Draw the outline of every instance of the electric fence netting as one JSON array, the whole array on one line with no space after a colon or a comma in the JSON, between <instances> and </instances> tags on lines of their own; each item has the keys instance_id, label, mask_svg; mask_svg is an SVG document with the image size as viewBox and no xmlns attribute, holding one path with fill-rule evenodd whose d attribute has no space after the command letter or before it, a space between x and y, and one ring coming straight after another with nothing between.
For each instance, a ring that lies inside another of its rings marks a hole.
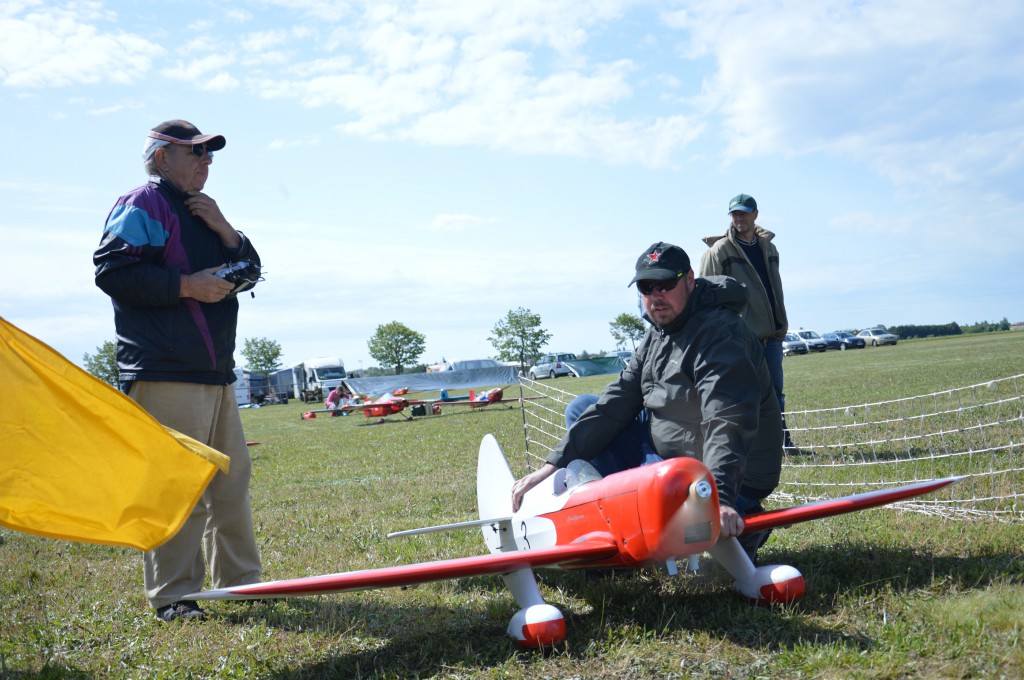
<instances>
[{"instance_id":1,"label":"electric fence netting","mask_svg":"<svg viewBox=\"0 0 1024 680\"><path fill-rule=\"evenodd\" d=\"M903 501L888 507L956 519L986 518L1002 521L1024 520L1024 373L978 384L894 400L822 409L787 411L786 420L797 449L785 449L781 484L768 500L772 507L836 498L860 492L952 476L962 476L962 481L937 496ZM521 402L528 469L539 467L565 434L564 409L576 394L520 376L521 395L546 398Z\"/></svg>"}]
</instances>

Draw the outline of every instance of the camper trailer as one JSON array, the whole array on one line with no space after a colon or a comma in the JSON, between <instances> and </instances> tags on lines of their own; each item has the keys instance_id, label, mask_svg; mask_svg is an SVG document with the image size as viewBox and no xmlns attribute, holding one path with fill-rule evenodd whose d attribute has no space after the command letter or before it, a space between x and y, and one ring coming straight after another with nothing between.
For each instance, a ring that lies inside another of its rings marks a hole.
<instances>
[{"instance_id":1,"label":"camper trailer","mask_svg":"<svg viewBox=\"0 0 1024 680\"><path fill-rule=\"evenodd\" d=\"M267 399L269 392L267 379L261 374L252 372L236 367L234 371L235 377L234 387L237 405L242 406L253 404L262 405Z\"/></svg>"},{"instance_id":2,"label":"camper trailer","mask_svg":"<svg viewBox=\"0 0 1024 680\"><path fill-rule=\"evenodd\" d=\"M269 379L275 395L286 395L290 398L301 399L307 402L323 400L329 391L348 377L342 360L336 356L310 359L295 365L270 374Z\"/></svg>"}]
</instances>

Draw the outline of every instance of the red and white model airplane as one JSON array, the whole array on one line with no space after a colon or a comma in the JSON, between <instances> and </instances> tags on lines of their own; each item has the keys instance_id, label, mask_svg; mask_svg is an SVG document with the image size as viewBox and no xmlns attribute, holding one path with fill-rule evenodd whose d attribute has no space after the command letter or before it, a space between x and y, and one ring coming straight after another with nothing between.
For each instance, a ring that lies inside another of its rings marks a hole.
<instances>
[{"instance_id":1,"label":"red and white model airplane","mask_svg":"<svg viewBox=\"0 0 1024 680\"><path fill-rule=\"evenodd\" d=\"M719 540L719 495L707 467L693 458L675 458L601 478L588 464L577 460L528 492L518 513L510 511L513 476L495 438L487 434L479 449L477 484L479 520L397 532L390 537L479 526L491 554L431 562L253 584L190 594L182 599L254 599L323 594L398 586L488 574L501 574L521 609L513 616L507 631L524 648L548 647L564 640L567 628L561 611L543 601L532 570L536 567L571 569L665 565L671 574L677 572L676 561L707 552L732 575L738 592L756 602L790 602L805 594L804 577L791 565L754 566L735 538ZM954 477L872 492L747 516L745 532L762 530L878 506L935 491L959 480Z\"/></svg>"},{"instance_id":2,"label":"red and white model airplane","mask_svg":"<svg viewBox=\"0 0 1024 680\"><path fill-rule=\"evenodd\" d=\"M378 422L383 422L388 416L400 414L407 420L413 420L413 416L403 413L408 406L422 405L431 410L432 415L440 413L441 406L467 406L471 408L480 408L499 403L519 403L521 398L504 399L503 388L497 387L477 395L472 389L465 400L448 399L420 400L411 400L403 396L409 388L404 388L387 393L371 402L360 404L352 404L332 409L320 409L303 412L302 419L314 419L317 413L327 413L338 415L361 410L365 418L379 418ZM524 399L535 399L539 397L527 397Z\"/></svg>"}]
</instances>

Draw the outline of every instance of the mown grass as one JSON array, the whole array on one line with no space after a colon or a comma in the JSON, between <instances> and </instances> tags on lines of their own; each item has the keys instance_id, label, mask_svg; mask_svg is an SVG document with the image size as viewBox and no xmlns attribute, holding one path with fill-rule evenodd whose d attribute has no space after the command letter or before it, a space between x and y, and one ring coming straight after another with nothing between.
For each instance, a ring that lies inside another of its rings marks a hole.
<instances>
[{"instance_id":1,"label":"mown grass","mask_svg":"<svg viewBox=\"0 0 1024 680\"><path fill-rule=\"evenodd\" d=\"M652 570L604 576L538 571L545 597L567 615L568 641L547 654L519 651L503 632L516 607L497 576L399 589L261 603L211 603L208 622L167 625L156 622L142 595L140 555L127 549L72 544L0 531L0 677L271 678L856 677L1019 677L1024 671L1021 631L1024 626L1024 532L1020 525L979 521L965 523L884 511L870 511L777 531L763 552L766 560L796 565L808 579L809 595L790 606L752 607L734 596L724 575L709 561L699 574L672 578ZM361 417L301 419L301 403L242 411L249 438L262 443L254 448L253 509L267 578L283 578L476 554L483 549L478 532L470 531L388 540L388 531L474 518L476 450L484 433L495 433L518 473L526 467L521 416L515 409L445 410L444 415L371 426ZM1024 334L1002 333L786 359L788 408L811 408L874 401L957 387L1020 373L1024 362ZM608 377L556 380L556 385L573 392L598 391Z\"/></svg>"}]
</instances>

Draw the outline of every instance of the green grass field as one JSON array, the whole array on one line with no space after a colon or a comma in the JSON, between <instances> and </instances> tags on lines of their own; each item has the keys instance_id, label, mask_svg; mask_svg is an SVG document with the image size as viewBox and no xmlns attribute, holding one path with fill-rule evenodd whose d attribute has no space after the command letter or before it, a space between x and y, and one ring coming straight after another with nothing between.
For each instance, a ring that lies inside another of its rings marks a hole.
<instances>
[{"instance_id":1,"label":"green grass field","mask_svg":"<svg viewBox=\"0 0 1024 680\"><path fill-rule=\"evenodd\" d=\"M322 678L413 677L476 678L849 677L1019 677L1024 675L1024 531L1019 523L958 522L880 509L797 526L776 532L763 551L764 561L793 564L808 578L808 596L789 606L753 607L730 592L728 579L708 560L699 574L671 577L655 571L623 572L604 577L539 570L544 596L567 615L568 641L546 654L519 651L504 631L517 606L497 576L395 589L263 603L210 603L208 621L165 624L156 621L142 594L141 556L128 549L73 544L0 530L0 678ZM387 540L390 531L475 518L475 454L483 434L494 433L518 474L526 467L521 413L503 408L463 411L372 426L360 415L302 421L302 403L242 411L254 458L253 507L267 580L479 554L484 546L476 530ZM786 358L788 410L836 406L910 396L1024 373L1024 332L902 342L898 346ZM609 376L559 379L554 384L571 392L599 391Z\"/></svg>"}]
</instances>

